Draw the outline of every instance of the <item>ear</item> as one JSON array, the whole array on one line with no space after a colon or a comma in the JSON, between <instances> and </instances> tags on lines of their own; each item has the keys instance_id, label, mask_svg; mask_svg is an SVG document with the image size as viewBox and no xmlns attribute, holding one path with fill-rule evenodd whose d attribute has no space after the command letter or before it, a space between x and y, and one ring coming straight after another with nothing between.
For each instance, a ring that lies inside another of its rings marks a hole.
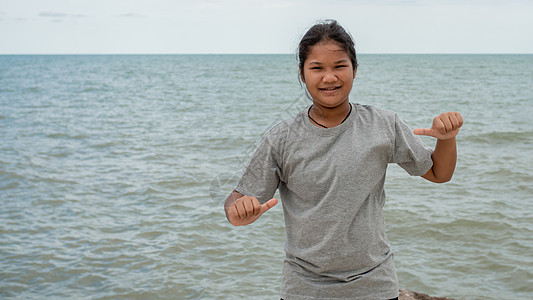
<instances>
[{"instance_id":1,"label":"ear","mask_svg":"<svg viewBox=\"0 0 533 300\"><path fill-rule=\"evenodd\" d=\"M299 75L301 80L305 85L305 78L302 72L299 73Z\"/></svg>"},{"instance_id":2,"label":"ear","mask_svg":"<svg viewBox=\"0 0 533 300\"><path fill-rule=\"evenodd\" d=\"M355 79L357 71L356 67L355 69L354 67L353 78Z\"/></svg>"}]
</instances>

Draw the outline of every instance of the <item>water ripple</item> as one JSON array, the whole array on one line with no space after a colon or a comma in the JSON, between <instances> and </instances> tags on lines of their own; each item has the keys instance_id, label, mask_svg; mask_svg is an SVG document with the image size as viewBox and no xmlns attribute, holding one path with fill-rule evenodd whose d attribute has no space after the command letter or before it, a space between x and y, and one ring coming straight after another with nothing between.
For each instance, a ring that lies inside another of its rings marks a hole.
<instances>
[{"instance_id":1,"label":"water ripple","mask_svg":"<svg viewBox=\"0 0 533 300\"><path fill-rule=\"evenodd\" d=\"M267 128L308 104L300 89L292 56L103 56L0 56L1 77L0 82L0 233L0 298L191 299L274 299L279 293L285 236L282 209L280 204L249 227L235 228L226 222L222 205L258 140ZM406 175L398 166L390 166L386 186L388 198L385 210L389 239L393 247L401 286L426 293L466 299L526 298L532 294L533 268L533 224L531 219L533 186L531 94L531 56L443 56L361 55L361 68L351 100L395 110L414 127L429 125L433 116L445 110L459 110L467 121L458 139L459 157L456 175L449 184L435 185Z\"/></svg>"}]
</instances>

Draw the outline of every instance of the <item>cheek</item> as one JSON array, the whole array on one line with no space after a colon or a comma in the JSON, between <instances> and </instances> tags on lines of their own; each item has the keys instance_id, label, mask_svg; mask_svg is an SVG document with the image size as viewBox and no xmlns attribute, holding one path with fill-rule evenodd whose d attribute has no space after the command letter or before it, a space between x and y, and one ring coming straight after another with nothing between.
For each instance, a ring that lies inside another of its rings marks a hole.
<instances>
[{"instance_id":1,"label":"cheek","mask_svg":"<svg viewBox=\"0 0 533 300\"><path fill-rule=\"evenodd\" d=\"M300 72L300 77L303 83L305 84L309 84L309 81L312 80L312 74L310 74L304 70L301 74Z\"/></svg>"},{"instance_id":2,"label":"cheek","mask_svg":"<svg viewBox=\"0 0 533 300\"><path fill-rule=\"evenodd\" d=\"M305 72L304 75L303 82L308 86L315 86L321 79L321 77L316 74L312 72Z\"/></svg>"}]
</instances>

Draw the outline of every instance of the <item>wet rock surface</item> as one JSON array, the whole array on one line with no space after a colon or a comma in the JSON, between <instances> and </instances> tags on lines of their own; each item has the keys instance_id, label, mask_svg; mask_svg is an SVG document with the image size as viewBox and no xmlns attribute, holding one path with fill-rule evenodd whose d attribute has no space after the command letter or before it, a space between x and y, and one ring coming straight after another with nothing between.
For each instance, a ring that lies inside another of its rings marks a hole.
<instances>
[{"instance_id":1,"label":"wet rock surface","mask_svg":"<svg viewBox=\"0 0 533 300\"><path fill-rule=\"evenodd\" d=\"M400 289L399 292L399 300L454 300L453 298L443 297L433 297L426 294L407 290L405 289Z\"/></svg>"}]
</instances>

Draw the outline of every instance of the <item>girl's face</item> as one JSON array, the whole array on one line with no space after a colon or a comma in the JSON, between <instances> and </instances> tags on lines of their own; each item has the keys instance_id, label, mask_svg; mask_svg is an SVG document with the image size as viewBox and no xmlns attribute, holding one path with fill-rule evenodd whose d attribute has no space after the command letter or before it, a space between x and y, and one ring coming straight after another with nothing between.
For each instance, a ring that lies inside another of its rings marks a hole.
<instances>
[{"instance_id":1,"label":"girl's face","mask_svg":"<svg viewBox=\"0 0 533 300\"><path fill-rule=\"evenodd\" d=\"M312 46L307 58L304 63L303 69L302 80L305 84L308 91L312 98L315 105L331 108L337 107L347 101L352 87L356 72L347 53L335 42L330 41L326 42L322 42Z\"/></svg>"}]
</instances>

